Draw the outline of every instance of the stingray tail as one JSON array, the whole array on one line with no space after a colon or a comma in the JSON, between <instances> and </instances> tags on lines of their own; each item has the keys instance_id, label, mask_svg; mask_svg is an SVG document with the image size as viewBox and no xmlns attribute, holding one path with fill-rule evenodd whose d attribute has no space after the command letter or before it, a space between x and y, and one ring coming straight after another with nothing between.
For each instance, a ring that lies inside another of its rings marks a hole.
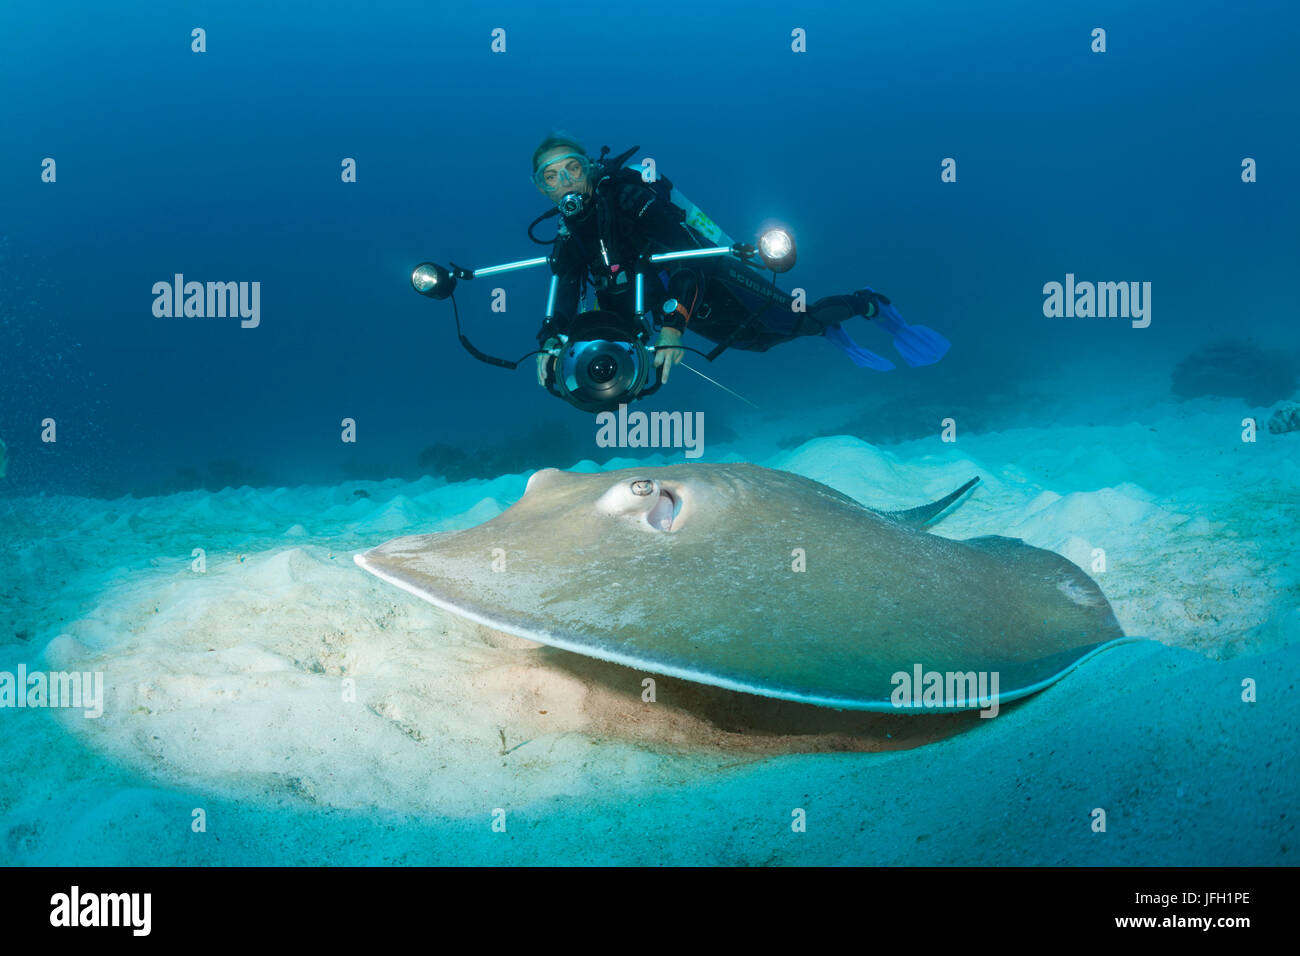
<instances>
[{"instance_id":1,"label":"stingray tail","mask_svg":"<svg viewBox=\"0 0 1300 956\"><path fill-rule=\"evenodd\" d=\"M938 517L981 480L977 475L956 490L943 498L929 504L902 511L892 512L880 512L883 516L902 523L920 527L928 523Z\"/></svg>"}]
</instances>

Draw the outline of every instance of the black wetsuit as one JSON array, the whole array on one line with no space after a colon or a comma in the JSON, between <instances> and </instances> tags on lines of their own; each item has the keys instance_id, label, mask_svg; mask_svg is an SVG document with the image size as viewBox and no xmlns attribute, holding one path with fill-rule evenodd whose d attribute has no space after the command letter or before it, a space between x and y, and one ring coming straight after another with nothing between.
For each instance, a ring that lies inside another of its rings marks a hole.
<instances>
[{"instance_id":1,"label":"black wetsuit","mask_svg":"<svg viewBox=\"0 0 1300 956\"><path fill-rule=\"evenodd\" d=\"M671 182L663 177L647 184L637 170L625 167L616 171L604 186L611 200L605 205L612 223L606 223L608 266L601 249L599 198L588 202L582 214L565 219L567 235L562 235L551 255L551 269L558 278L553 320L545 321L538 335L539 343L558 333L567 333L577 311L584 281L595 287L597 306L630 317L635 315L634 272L639 256L705 246L684 224L685 212L670 202ZM792 296L775 287L769 277L731 257L722 256L666 263L662 271L645 273L644 302L659 324L683 331L686 327L723 347L760 351L802 335L820 335L827 328L861 313L859 301L849 294L824 297L800 312L791 310ZM666 300L676 298L682 309L666 315L660 307Z\"/></svg>"}]
</instances>

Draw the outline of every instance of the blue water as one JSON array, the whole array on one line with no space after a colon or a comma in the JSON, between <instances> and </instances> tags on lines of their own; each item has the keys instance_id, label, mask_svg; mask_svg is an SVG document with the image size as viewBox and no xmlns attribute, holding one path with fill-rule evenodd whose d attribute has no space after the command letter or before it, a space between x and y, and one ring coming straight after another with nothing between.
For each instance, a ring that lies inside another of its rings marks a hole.
<instances>
[{"instance_id":1,"label":"blue water","mask_svg":"<svg viewBox=\"0 0 1300 956\"><path fill-rule=\"evenodd\" d=\"M1293 8L1278 4L1004 3L989 11L967 5L744 4L660 4L651 14L618 14L605 4L499 5L487 14L444 5L223 4L7 5L0 11L2 311L0 434L12 450L6 494L63 491L111 495L186 484L175 472L216 462L257 484L420 473L414 459L427 444L530 443L545 458L545 434L595 455L590 421L539 390L528 367L513 374L477 363L457 346L447 305L421 299L408 286L409 269L424 258L478 267L536 254L523 229L547 204L527 179L532 149L552 126L617 152L633 144L727 230L745 239L772 218L788 224L798 238L801 264L783 279L817 297L871 285L891 296L906 318L942 330L956 345L939 366L884 374L860 371L823 340L796 341L764 356L731 351L708 371L764 408L790 414L829 395L885 399L901 390L941 391L968 412L994 384L1040 374L1080 352L1111 358L1121 381L1080 387L1117 389L1131 373L1156 375L1204 341L1225 337L1296 347L1290 289L1300 243L1294 128ZM514 358L529 350L543 309L546 277L539 271L461 286L466 329L483 348ZM1116 320L1044 319L1041 286L1070 272L1082 279L1152 282L1154 319L1146 330ZM262 320L255 330L228 319L155 319L151 286L178 273L200 281L260 281ZM721 423L748 408L687 373L646 407L703 409ZM886 337L855 319L848 331L889 355ZM1258 162L1259 182L1242 184L1238 165L1247 155ZM506 314L487 311L492 287L509 293ZM358 421L357 444L339 442L342 418ZM1090 30L1106 28L1108 52L1090 53ZM340 182L342 158L357 159L358 182ZM57 420L58 444L40 442L43 418ZM207 53L190 52L192 27L206 29ZM939 181L944 157L957 159L957 183ZM807 53L790 52L793 28L807 30ZM41 182L43 158L57 160L57 183ZM506 53L492 53L490 30L506 29Z\"/></svg>"},{"instance_id":2,"label":"blue water","mask_svg":"<svg viewBox=\"0 0 1300 956\"><path fill-rule=\"evenodd\" d=\"M1292 836L1274 812L1296 799L1294 759L1280 760L1260 794L1237 793L1241 777L1285 748L1299 721L1291 700L1236 710L1239 681L1266 671L1280 685L1294 677L1298 582L1276 550L1296 525L1296 446L1241 446L1241 421L1293 399L1300 352L1293 295L1300 250L1300 176L1295 148L1297 7L1271 2L740 3L454 5L409 1L368 4L239 2L0 4L0 436L9 452L0 498L0 671L106 608L166 601L167 589L129 590L187 556L200 525L215 556L295 545L280 530L321 519L308 548L359 549L448 517L393 480L486 478L639 453L598 447L593 420L538 388L530 359L513 373L476 362L457 343L450 305L414 294L410 269L425 260L477 268L546 253L524 230L549 205L529 181L531 152L555 128L616 154L632 145L730 234L744 241L777 222L797 238L800 263L779 282L814 299L870 286L886 293L909 321L940 330L954 346L935 366L864 371L819 337L690 363L757 407L683 370L641 407L704 413L713 446L758 462L812 439L848 434L877 445L920 440L897 453L912 468L948 451L935 440L943 418L989 442L968 453L1027 517L1047 506L1034 495L1122 487L1127 511L1080 503L1088 527L1043 518L1043 546L1063 549L1112 525L1117 574L1148 561L1106 594L1154 640L1258 667L1226 675L1145 649L1079 681L1084 696L1176 668L1182 694L1221 684L1223 712L1169 719L1169 737L1198 741L1197 787L1225 805L1257 798L1241 842L1217 824L1183 828L1184 843L1153 857L1142 844L1038 841L1023 863L1282 863ZM96 861L315 862L309 842L258 852L191 850L159 835L198 801L229 810L246 840L301 828L314 811L242 802L141 778L35 715L0 714L13 762L53 754L29 794L0 789L0 860L63 863L58 816L130 820ZM483 350L513 359L533 349L548 290L545 269L463 282L456 296L467 335ZM1045 317L1044 284L1077 281L1151 283L1149 327L1123 318ZM261 283L260 319L155 317L153 285L185 280ZM772 850L776 838L689 837L671 862L867 862L822 832L814 849ZM40 496L106 499L236 487L335 486L365 480L373 510L350 488L276 502L250 494L245 504L84 505ZM469 834L472 823L418 819L408 834L376 836L389 817L347 816L345 832L371 836L348 862L463 860L409 850L434 833ZM1195 518L1197 541L1220 541L1237 558L1260 540L1259 565L1233 565L1182 540L1167 577L1153 562L1172 538L1123 536L1172 515ZM878 861L906 864L917 832L957 806L917 803ZM1117 796L1043 785L1054 826ZM551 860L565 836L514 857L475 829L464 852L489 863ZM745 783L727 779L705 790L785 833ZM581 803L560 802L530 826L600 833ZM1177 830L1183 790L1168 779L1147 811ZM1218 775L1210 765L1220 729L1254 747ZM1032 734L1048 748L1073 718L1059 697ZM858 318L845 327L862 345L897 359L885 333ZM920 862L991 862L976 840L946 857L931 846ZM837 763L821 763L827 804L848 815ZM926 759L919 750L887 763L900 788ZM664 796L639 821L662 828L682 807ZM981 746L1013 762L1020 742L1011 730ZM1108 756L1095 771L1118 794L1128 771ZM1136 735L1141 705L1096 732ZM1182 400L1204 398L1195 427L1177 432ZM478 498L450 491L437 507L462 516ZM1062 752L1086 764L1095 752L1078 739ZM1190 356L1194 384L1178 386L1173 369ZM1022 533L1011 519L969 533ZM970 767L985 750L943 750ZM873 765L838 755L866 783ZM600 863L646 859L589 850ZM191 50L193 28L205 30L206 52ZM344 160L356 160L356 183L341 180ZM355 421L356 442L341 441L344 419Z\"/></svg>"}]
</instances>

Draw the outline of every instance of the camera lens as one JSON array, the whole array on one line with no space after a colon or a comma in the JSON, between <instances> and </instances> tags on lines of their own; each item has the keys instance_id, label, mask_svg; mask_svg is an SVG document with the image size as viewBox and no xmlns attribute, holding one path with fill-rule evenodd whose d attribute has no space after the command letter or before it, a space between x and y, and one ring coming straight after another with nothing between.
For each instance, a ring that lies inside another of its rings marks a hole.
<instances>
[{"instance_id":1,"label":"camera lens","mask_svg":"<svg viewBox=\"0 0 1300 956\"><path fill-rule=\"evenodd\" d=\"M609 382L616 374L618 367L613 357L608 355L598 355L588 365L588 375L595 384L603 384Z\"/></svg>"}]
</instances>

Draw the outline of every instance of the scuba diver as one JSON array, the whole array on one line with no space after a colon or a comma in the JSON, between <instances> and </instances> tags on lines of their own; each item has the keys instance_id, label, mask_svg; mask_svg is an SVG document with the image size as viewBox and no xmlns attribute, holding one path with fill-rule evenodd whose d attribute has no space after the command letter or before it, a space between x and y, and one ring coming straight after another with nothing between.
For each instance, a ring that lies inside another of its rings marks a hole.
<instances>
[{"instance_id":1,"label":"scuba diver","mask_svg":"<svg viewBox=\"0 0 1300 956\"><path fill-rule=\"evenodd\" d=\"M857 366L893 370L893 362L855 344L840 324L857 315L874 321L891 334L894 347L910 366L928 365L939 360L951 345L939 332L906 323L887 297L870 288L820 299L801 311L794 297L775 286L775 274L788 271L795 263L794 239L782 228L767 229L754 245L736 242L649 165L628 162L639 146L610 159L607 146L594 161L575 138L553 132L533 151L532 182L553 204L527 227L530 240L548 248L548 255L478 269L424 262L414 267L410 282L417 293L438 300L450 299L458 339L477 361L513 370L535 353L538 383L579 410L601 413L652 394L668 380L672 368L690 350L711 361L728 348L759 352L801 336L822 335L843 350ZM459 281L500 274L549 265L552 276L537 349L514 361L482 352L464 335L454 293ZM682 343L688 327L715 344L707 354ZM539 238L533 230L553 216L560 218L554 238ZM597 307L579 311L593 288ZM773 272L771 280L751 265L756 259Z\"/></svg>"},{"instance_id":2,"label":"scuba diver","mask_svg":"<svg viewBox=\"0 0 1300 956\"><path fill-rule=\"evenodd\" d=\"M579 302L589 281L595 290L598 312L630 318L636 314L630 271L648 255L715 245L730 239L672 187L671 181L660 175L647 182L641 167L623 165L637 147L607 163L608 146L595 161L577 140L555 132L545 138L533 153L533 183L563 214L549 262L556 282L547 316L537 336L543 350L537 356L538 383L545 386L553 378L556 346L573 335ZM753 268L733 258L702 257L673 261L645 286L644 305L657 320L653 367L661 370L659 384L667 383L672 366L683 358L682 337L687 327L715 344L710 361L727 348L761 352L800 336L822 335L844 350L857 365L886 371L895 367L889 360L855 344L840 324L855 315L878 321L892 335L896 350L911 367L938 362L951 345L939 332L905 323L887 297L869 288L819 299L802 312L792 309L793 298Z\"/></svg>"}]
</instances>

